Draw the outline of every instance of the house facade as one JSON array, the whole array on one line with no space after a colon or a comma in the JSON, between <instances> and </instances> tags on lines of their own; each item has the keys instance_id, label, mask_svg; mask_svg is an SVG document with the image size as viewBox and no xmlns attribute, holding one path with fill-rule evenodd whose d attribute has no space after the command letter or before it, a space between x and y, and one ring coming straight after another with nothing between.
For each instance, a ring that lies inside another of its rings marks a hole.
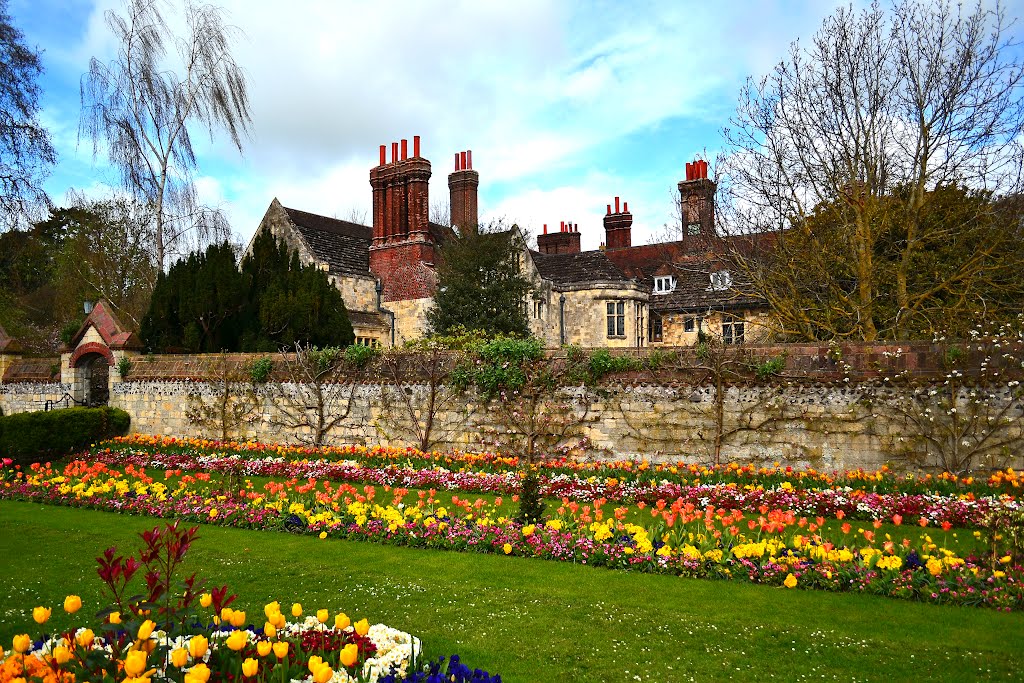
<instances>
[{"instance_id":1,"label":"house facade","mask_svg":"<svg viewBox=\"0 0 1024 683\"><path fill-rule=\"evenodd\" d=\"M716 236L714 218L715 183L707 177L706 161L688 163L686 179L679 182L682 220L680 241L632 246L631 237L632 214L617 196L604 217L605 240L599 250L581 251L578 225L562 223L557 232L544 229L537 237L537 250L526 250L519 261L535 290L524 305L532 333L551 347L567 346L629 348L694 344L701 332L719 335L728 344L754 341L764 334L767 309L764 301L737 293L727 262L720 257L725 240ZM472 151L456 152L454 169L448 176L452 228L429 221L431 163L420 155L420 138L413 137L411 153L406 139L380 148L379 164L369 171L373 202L372 225L368 226L288 208L274 198L256 233L267 230L298 252L301 262L321 267L342 293L358 342L392 347L424 335L437 281L435 265L440 248L460 230L477 226L479 174L472 166Z\"/></svg>"}]
</instances>

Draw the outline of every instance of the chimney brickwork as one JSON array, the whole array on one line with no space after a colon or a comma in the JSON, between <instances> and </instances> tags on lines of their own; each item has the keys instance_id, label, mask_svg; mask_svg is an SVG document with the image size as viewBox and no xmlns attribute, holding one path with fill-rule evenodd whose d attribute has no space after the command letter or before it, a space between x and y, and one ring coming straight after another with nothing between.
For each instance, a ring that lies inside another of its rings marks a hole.
<instances>
[{"instance_id":1,"label":"chimney brickwork","mask_svg":"<svg viewBox=\"0 0 1024 683\"><path fill-rule=\"evenodd\" d=\"M697 235L706 236L715 236L714 199L717 184L708 178L708 163L702 159L686 164L686 179L678 183L681 201L682 233L684 237Z\"/></svg>"},{"instance_id":2,"label":"chimney brickwork","mask_svg":"<svg viewBox=\"0 0 1024 683\"><path fill-rule=\"evenodd\" d=\"M548 233L546 223L544 227L544 232L537 237L538 251L544 254L559 254L580 253L581 249L580 236L577 225L563 221L560 227L560 231L556 233Z\"/></svg>"},{"instance_id":3,"label":"chimney brickwork","mask_svg":"<svg viewBox=\"0 0 1024 683\"><path fill-rule=\"evenodd\" d=\"M460 231L467 230L477 231L479 218L478 211L478 197L479 175L472 167L472 154L471 150L455 153L455 171L448 176L448 183L450 191L450 214L453 227L457 227Z\"/></svg>"},{"instance_id":4,"label":"chimney brickwork","mask_svg":"<svg viewBox=\"0 0 1024 683\"><path fill-rule=\"evenodd\" d=\"M620 197L615 197L614 212L611 204L607 205L607 212L603 220L606 235L605 242L606 250L626 248L631 247L631 235L632 215L628 209L628 202L623 204L620 211Z\"/></svg>"},{"instance_id":5,"label":"chimney brickwork","mask_svg":"<svg viewBox=\"0 0 1024 683\"><path fill-rule=\"evenodd\" d=\"M433 268L435 256L435 245L429 229L429 197L428 188L431 171L430 162L420 156L420 138L416 135L413 140L413 155L408 157L408 140L391 144L391 161L387 164L385 144L380 146L380 164L369 172L373 196L373 235L369 253L370 271L383 282L383 300L390 301L425 298L433 295L437 283Z\"/></svg>"}]
</instances>

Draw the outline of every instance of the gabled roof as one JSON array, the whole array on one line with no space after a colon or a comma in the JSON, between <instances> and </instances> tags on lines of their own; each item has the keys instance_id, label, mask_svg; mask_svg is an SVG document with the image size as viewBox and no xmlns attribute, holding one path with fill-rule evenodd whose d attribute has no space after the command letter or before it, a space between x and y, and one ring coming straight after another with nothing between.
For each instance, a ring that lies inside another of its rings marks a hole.
<instances>
[{"instance_id":1,"label":"gabled roof","mask_svg":"<svg viewBox=\"0 0 1024 683\"><path fill-rule=\"evenodd\" d=\"M69 346L73 349L79 345L89 328L94 327L108 348L113 349L141 349L143 345L135 333L122 324L113 311L108 302L100 300L94 307L71 340Z\"/></svg>"},{"instance_id":2,"label":"gabled roof","mask_svg":"<svg viewBox=\"0 0 1024 683\"><path fill-rule=\"evenodd\" d=\"M0 326L0 353L9 353L14 354L23 352L23 347L18 342L8 335L2 326Z\"/></svg>"},{"instance_id":3,"label":"gabled roof","mask_svg":"<svg viewBox=\"0 0 1024 683\"><path fill-rule=\"evenodd\" d=\"M631 280L601 251L593 251L563 254L547 254L531 251L531 255L541 277L558 285L570 285L580 283L600 281L625 282Z\"/></svg>"},{"instance_id":4,"label":"gabled roof","mask_svg":"<svg viewBox=\"0 0 1024 683\"><path fill-rule=\"evenodd\" d=\"M369 249L372 239L372 227L341 220L286 207L283 207L289 218L318 260L328 264L329 272L333 274L356 275L369 275Z\"/></svg>"},{"instance_id":5,"label":"gabled roof","mask_svg":"<svg viewBox=\"0 0 1024 683\"><path fill-rule=\"evenodd\" d=\"M373 227L361 224L332 218L287 207L282 207L317 260L328 264L329 273L340 275L370 275L369 260L369 249L372 243ZM428 229L431 238L439 246L455 235L451 227L429 222Z\"/></svg>"}]
</instances>

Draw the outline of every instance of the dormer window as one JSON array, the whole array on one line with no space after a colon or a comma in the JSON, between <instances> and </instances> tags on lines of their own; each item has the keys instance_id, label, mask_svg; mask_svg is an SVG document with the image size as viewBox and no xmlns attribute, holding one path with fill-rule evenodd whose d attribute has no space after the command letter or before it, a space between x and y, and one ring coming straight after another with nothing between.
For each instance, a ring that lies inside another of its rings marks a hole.
<instances>
[{"instance_id":1,"label":"dormer window","mask_svg":"<svg viewBox=\"0 0 1024 683\"><path fill-rule=\"evenodd\" d=\"M661 294L670 292L674 290L676 284L674 276L660 276L654 278L654 294Z\"/></svg>"},{"instance_id":2,"label":"dormer window","mask_svg":"<svg viewBox=\"0 0 1024 683\"><path fill-rule=\"evenodd\" d=\"M726 270L721 270L710 274L710 290L721 291L726 290L730 288L732 284L731 274Z\"/></svg>"}]
</instances>

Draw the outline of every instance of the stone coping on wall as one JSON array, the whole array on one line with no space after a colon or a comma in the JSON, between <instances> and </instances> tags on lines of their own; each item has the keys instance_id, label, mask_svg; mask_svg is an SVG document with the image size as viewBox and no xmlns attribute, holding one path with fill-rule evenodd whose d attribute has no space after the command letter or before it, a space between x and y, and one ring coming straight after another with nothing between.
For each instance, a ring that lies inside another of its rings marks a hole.
<instances>
[{"instance_id":1,"label":"stone coping on wall","mask_svg":"<svg viewBox=\"0 0 1024 683\"><path fill-rule=\"evenodd\" d=\"M29 383L46 383L58 381L60 377L60 357L56 358L19 358L14 360L9 364L0 380L0 384Z\"/></svg>"},{"instance_id":2,"label":"stone coping on wall","mask_svg":"<svg viewBox=\"0 0 1024 683\"><path fill-rule=\"evenodd\" d=\"M905 373L917 379L942 378L946 372L943 362L950 347L954 345L967 353L963 367L979 369L984 356L977 351L977 344L957 343L943 345L926 342L904 342L879 344L857 343L835 345L813 344L746 345L726 348L724 353L733 354L746 365L750 376L741 381L757 382L754 371L759 363L778 358L784 359L784 370L767 382L833 383L847 381L875 381ZM281 371L281 354L277 352L173 355L167 354L132 357L132 366L125 381L210 380L223 376L225 364L232 371L261 358L269 358L275 363L271 379L286 380ZM656 371L619 373L605 378L606 382L630 385L655 384L690 384L705 382L707 373L700 368L701 362L694 347L649 349L607 349L614 356L628 355L642 357L654 353L678 353L678 359ZM16 371L27 381L35 381L48 367L37 366L32 371L27 366ZM547 351L548 358L565 358L565 350ZM356 377L355 382L373 381L368 377ZM408 379L415 380L415 371Z\"/></svg>"}]
</instances>

